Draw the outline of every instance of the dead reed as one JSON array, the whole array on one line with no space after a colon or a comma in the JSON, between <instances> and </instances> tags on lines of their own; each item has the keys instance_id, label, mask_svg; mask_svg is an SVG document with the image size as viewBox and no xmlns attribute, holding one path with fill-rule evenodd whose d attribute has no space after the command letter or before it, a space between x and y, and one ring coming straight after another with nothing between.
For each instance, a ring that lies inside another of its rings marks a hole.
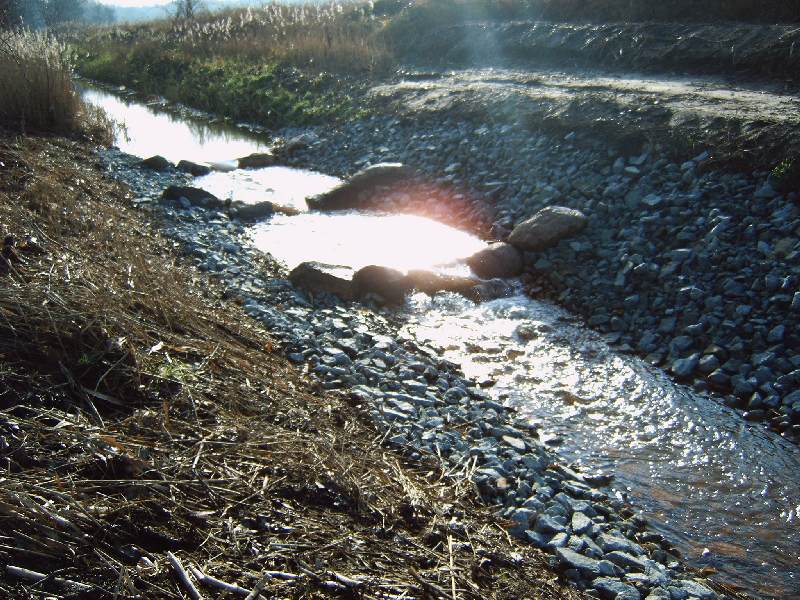
<instances>
[{"instance_id":1,"label":"dead reed","mask_svg":"<svg viewBox=\"0 0 800 600\"><path fill-rule=\"evenodd\" d=\"M100 142L111 142L111 126L102 113L84 104L75 89L72 80L72 67L68 52L65 46L46 34L27 31L0 31L0 119L6 126L23 131L55 132L65 134L80 132L96 136Z\"/></svg>"}]
</instances>

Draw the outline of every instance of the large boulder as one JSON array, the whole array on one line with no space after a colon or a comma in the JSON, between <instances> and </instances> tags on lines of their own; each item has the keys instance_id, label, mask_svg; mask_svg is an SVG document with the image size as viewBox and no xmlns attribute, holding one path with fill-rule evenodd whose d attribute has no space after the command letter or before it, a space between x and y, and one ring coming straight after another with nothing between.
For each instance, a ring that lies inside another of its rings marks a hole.
<instances>
[{"instance_id":1,"label":"large boulder","mask_svg":"<svg viewBox=\"0 0 800 600\"><path fill-rule=\"evenodd\" d=\"M502 241L491 245L468 258L466 262L475 274L482 279L503 278L515 277L521 274L523 265L522 254L513 246Z\"/></svg>"},{"instance_id":2,"label":"large boulder","mask_svg":"<svg viewBox=\"0 0 800 600\"><path fill-rule=\"evenodd\" d=\"M162 199L173 200L177 200L186 199L191 205L214 209L225 207L225 202L212 194L202 189L188 186L178 186L172 185L165 189L162 195Z\"/></svg>"},{"instance_id":3,"label":"large boulder","mask_svg":"<svg viewBox=\"0 0 800 600\"><path fill-rule=\"evenodd\" d=\"M332 265L316 262L304 262L293 269L289 275L289 279L296 287L301 288L313 293L319 293L324 292L333 294L344 300L351 300L355 298L353 282L354 272L352 268L340 265Z\"/></svg>"},{"instance_id":4,"label":"large boulder","mask_svg":"<svg viewBox=\"0 0 800 600\"><path fill-rule=\"evenodd\" d=\"M238 159L237 164L240 169L253 169L269 167L274 165L276 161L275 156L269 153L253 153L249 155Z\"/></svg>"},{"instance_id":5,"label":"large boulder","mask_svg":"<svg viewBox=\"0 0 800 600\"><path fill-rule=\"evenodd\" d=\"M211 172L211 168L209 166L186 160L182 160L178 162L176 169L182 172L188 173L195 177L207 175Z\"/></svg>"},{"instance_id":6,"label":"large boulder","mask_svg":"<svg viewBox=\"0 0 800 600\"><path fill-rule=\"evenodd\" d=\"M415 177L413 170L399 163L381 163L369 167L357 173L347 180L326 193L307 199L307 203L310 209L322 211L331 211L363 208L364 203L378 188L392 186L409 181Z\"/></svg>"},{"instance_id":7,"label":"large boulder","mask_svg":"<svg viewBox=\"0 0 800 600\"><path fill-rule=\"evenodd\" d=\"M406 294L410 289L405 275L397 270L382 266L370 265L358 270L353 277L353 285L355 294L361 299L370 295L376 295L384 302L388 304L402 304Z\"/></svg>"},{"instance_id":8,"label":"large boulder","mask_svg":"<svg viewBox=\"0 0 800 600\"><path fill-rule=\"evenodd\" d=\"M233 203L231 208L235 210L235 215L241 220L247 222L253 222L265 219L272 216L276 211L275 205L268 201L263 201L258 203L250 204L239 202Z\"/></svg>"},{"instance_id":9,"label":"large boulder","mask_svg":"<svg viewBox=\"0 0 800 600\"><path fill-rule=\"evenodd\" d=\"M587 226L587 219L585 215L577 210L559 206L551 206L541 210L532 217L517 225L508 237L508 243L523 251L536 251L545 249L557 244L562 240L570 237L582 231Z\"/></svg>"},{"instance_id":10,"label":"large boulder","mask_svg":"<svg viewBox=\"0 0 800 600\"><path fill-rule=\"evenodd\" d=\"M140 162L138 166L160 172L165 171L173 167L172 163L162 156L156 155L145 159Z\"/></svg>"}]
</instances>

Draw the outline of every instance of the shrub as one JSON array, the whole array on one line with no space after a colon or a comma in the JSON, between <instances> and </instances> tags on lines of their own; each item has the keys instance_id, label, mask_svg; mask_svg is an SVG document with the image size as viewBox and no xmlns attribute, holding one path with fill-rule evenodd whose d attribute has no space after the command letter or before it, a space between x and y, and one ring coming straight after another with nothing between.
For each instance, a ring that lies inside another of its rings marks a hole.
<instances>
[{"instance_id":1,"label":"shrub","mask_svg":"<svg viewBox=\"0 0 800 600\"><path fill-rule=\"evenodd\" d=\"M103 142L110 142L112 135L111 124L102 112L87 106L81 99L73 84L71 63L65 47L47 35L25 31L0 32L0 120L7 127L23 131L28 130L66 134L83 133L98 137Z\"/></svg>"}]
</instances>

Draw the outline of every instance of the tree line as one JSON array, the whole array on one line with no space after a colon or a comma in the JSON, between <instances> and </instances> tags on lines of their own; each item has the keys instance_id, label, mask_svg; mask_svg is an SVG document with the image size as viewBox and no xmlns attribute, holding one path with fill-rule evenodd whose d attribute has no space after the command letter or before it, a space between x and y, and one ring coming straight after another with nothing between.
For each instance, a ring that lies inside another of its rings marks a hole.
<instances>
[{"instance_id":1,"label":"tree line","mask_svg":"<svg viewBox=\"0 0 800 600\"><path fill-rule=\"evenodd\" d=\"M55 26L69 22L79 22L101 24L107 24L115 21L116 15L112 7L101 3L96 0L0 0L0 25L7 27L22 27L32 29L38 29Z\"/></svg>"}]
</instances>

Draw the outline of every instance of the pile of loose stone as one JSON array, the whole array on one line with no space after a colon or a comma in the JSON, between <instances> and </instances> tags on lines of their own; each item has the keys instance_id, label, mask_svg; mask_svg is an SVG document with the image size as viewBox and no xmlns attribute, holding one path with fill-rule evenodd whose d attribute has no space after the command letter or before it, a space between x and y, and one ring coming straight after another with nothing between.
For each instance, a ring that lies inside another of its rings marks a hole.
<instances>
[{"instance_id":1,"label":"pile of loose stone","mask_svg":"<svg viewBox=\"0 0 800 600\"><path fill-rule=\"evenodd\" d=\"M317 128L318 142L295 154L291 162L339 175L385 160L401 161L439 181L483 192L476 202L494 212L493 236L502 240L514 226L546 206L559 205L581 210L590 221L582 236L541 252L526 253L526 266L532 280L531 293L552 298L583 317L623 351L634 351L700 389L714 391L752 420L764 420L788 439L800 439L800 210L797 193L779 194L767 172L731 173L712 169L713 148L677 163L645 148L618 151L606 142L573 134L558 138L511 125L474 123L446 117L432 123L377 117L335 130Z\"/></svg>"},{"instance_id":2,"label":"pile of loose stone","mask_svg":"<svg viewBox=\"0 0 800 600\"><path fill-rule=\"evenodd\" d=\"M493 400L473 382L464 378L457 365L440 358L440 353L399 334L390 313L382 314L358 304L345 304L328 295L311 296L294 288L289 281L251 272L257 251L248 245L247 227L224 211L203 209L181 199L157 203L162 189L176 182L174 173L160 174L141 170L130 157L111 151L105 155L112 175L130 184L140 203L151 205L161 219L165 233L180 243L199 268L218 275L228 287L227 297L239 299L248 315L262 322L280 340L288 358L309 371L324 389L350 394L385 432L387 441L414 458L437 457L448 471L473 481L484 501L498 507L499 514L507 519L511 534L553 554L553 564L581 589L592 590L602 598L664 600L719 597L707 585L693 578L676 558L668 541L647 529L644 521L621 503L596 488L609 482L602 474L579 474L560 464L529 426L515 422L509 410Z\"/></svg>"}]
</instances>

